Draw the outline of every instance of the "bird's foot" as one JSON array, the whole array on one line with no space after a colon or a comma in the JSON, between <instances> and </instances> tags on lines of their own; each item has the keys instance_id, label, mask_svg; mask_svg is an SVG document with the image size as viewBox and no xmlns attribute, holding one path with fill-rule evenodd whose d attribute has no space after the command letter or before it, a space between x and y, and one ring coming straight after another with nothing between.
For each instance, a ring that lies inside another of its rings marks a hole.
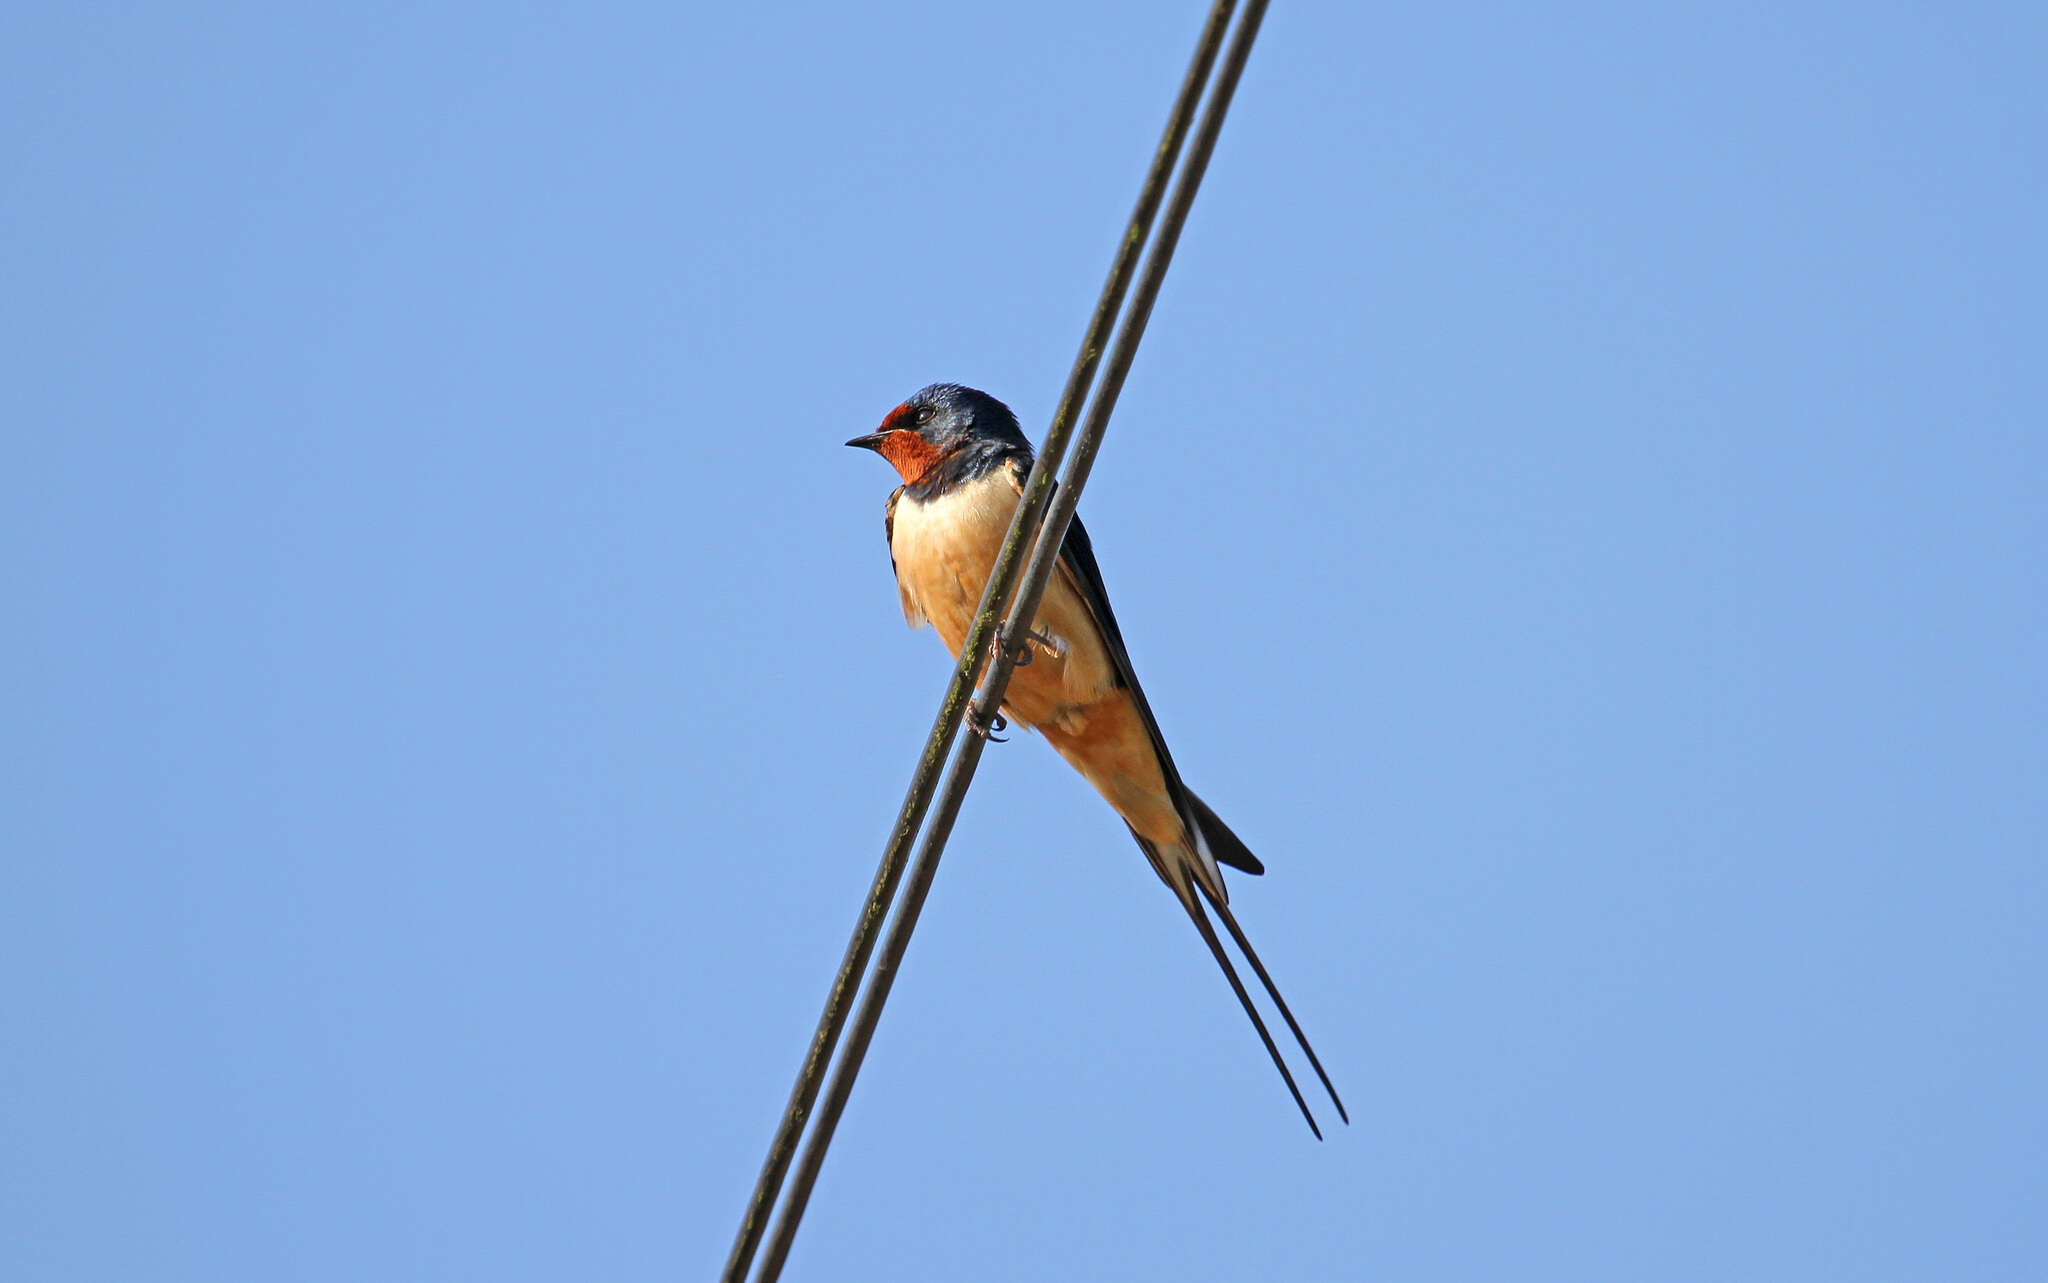
<instances>
[{"instance_id":1,"label":"bird's foot","mask_svg":"<svg viewBox=\"0 0 2048 1283\"><path fill-rule=\"evenodd\" d=\"M1026 630L1023 638L1012 653L1012 668L1019 668L1030 665L1036 657L1030 643L1035 643L1051 655L1058 656L1065 648L1057 639L1034 630ZM991 643L992 653L1000 654L1002 644L1000 632Z\"/></svg>"},{"instance_id":2,"label":"bird's foot","mask_svg":"<svg viewBox=\"0 0 2048 1283\"><path fill-rule=\"evenodd\" d=\"M984 722L971 705L965 717L966 726L971 733L986 741L997 743L1007 743L1007 739L998 733L1008 729L1008 723L1000 713L994 715L991 721Z\"/></svg>"},{"instance_id":3,"label":"bird's foot","mask_svg":"<svg viewBox=\"0 0 2048 1283\"><path fill-rule=\"evenodd\" d=\"M1028 645L1021 643L1009 652L1012 669L1029 665L1034 660ZM1005 652L1000 626L989 642L989 653L991 667L1003 656Z\"/></svg>"}]
</instances>

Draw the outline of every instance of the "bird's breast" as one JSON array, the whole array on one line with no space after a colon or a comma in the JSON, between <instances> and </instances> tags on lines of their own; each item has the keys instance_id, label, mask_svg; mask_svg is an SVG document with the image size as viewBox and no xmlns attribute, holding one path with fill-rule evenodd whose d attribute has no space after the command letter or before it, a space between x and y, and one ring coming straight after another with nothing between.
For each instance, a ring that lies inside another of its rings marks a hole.
<instances>
[{"instance_id":1,"label":"bird's breast","mask_svg":"<svg viewBox=\"0 0 2048 1283\"><path fill-rule=\"evenodd\" d=\"M1020 497L1015 480L1000 469L921 501L906 492L896 505L890 542L902 593L932 625L949 651L957 654L963 644ZM1032 644L1032 662L1015 670L1005 701L1012 714L1031 725L1074 723L1086 707L1114 685L1113 672L1094 620L1061 575L1054 575L1032 626L1048 644Z\"/></svg>"},{"instance_id":2,"label":"bird's breast","mask_svg":"<svg viewBox=\"0 0 2048 1283\"><path fill-rule=\"evenodd\" d=\"M997 471L920 500L905 492L895 508L891 534L892 551L901 588L949 647L956 652L963 642L1019 498L1014 485Z\"/></svg>"}]
</instances>

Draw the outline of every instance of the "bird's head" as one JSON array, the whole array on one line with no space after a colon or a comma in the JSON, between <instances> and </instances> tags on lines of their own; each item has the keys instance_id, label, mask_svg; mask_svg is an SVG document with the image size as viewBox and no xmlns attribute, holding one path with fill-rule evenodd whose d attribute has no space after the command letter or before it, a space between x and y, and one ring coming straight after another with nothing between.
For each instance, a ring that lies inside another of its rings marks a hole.
<instances>
[{"instance_id":1,"label":"bird's head","mask_svg":"<svg viewBox=\"0 0 2048 1283\"><path fill-rule=\"evenodd\" d=\"M931 384L891 410L875 432L849 440L846 445L874 450L893 465L906 482L917 482L942 464L967 454L1030 454L1030 447L1009 407L983 392L955 384Z\"/></svg>"}]
</instances>

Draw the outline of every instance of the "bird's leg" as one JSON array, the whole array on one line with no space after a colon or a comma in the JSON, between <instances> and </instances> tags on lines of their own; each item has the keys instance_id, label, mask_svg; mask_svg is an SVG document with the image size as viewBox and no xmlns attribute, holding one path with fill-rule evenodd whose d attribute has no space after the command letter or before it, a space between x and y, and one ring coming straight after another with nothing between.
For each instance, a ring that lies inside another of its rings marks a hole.
<instances>
[{"instance_id":1,"label":"bird's leg","mask_svg":"<svg viewBox=\"0 0 2048 1283\"><path fill-rule=\"evenodd\" d=\"M1026 666L1032 662L1033 657L1027 645L1021 643L1009 652L1013 668ZM1002 631L1000 626L990 638L989 647L990 662L991 666L1005 654Z\"/></svg>"},{"instance_id":2,"label":"bird's leg","mask_svg":"<svg viewBox=\"0 0 2048 1283\"><path fill-rule=\"evenodd\" d=\"M965 717L966 726L970 732L983 740L998 743L1007 743L1007 739L997 733L1008 729L1008 723L1000 713L996 714L990 722L983 722L971 703Z\"/></svg>"},{"instance_id":3,"label":"bird's leg","mask_svg":"<svg viewBox=\"0 0 2048 1283\"><path fill-rule=\"evenodd\" d=\"M1027 630L1024 641L1019 643L1010 654L1013 669L1030 665L1035 658L1029 643L1036 642L1052 654L1058 655L1064 647L1057 640L1033 630ZM970 732L987 741L999 743L1008 742L999 733L1009 728L1006 719L998 713L988 722L982 721L971 703L965 717L965 722ZM1004 654L1001 629L990 640L991 660Z\"/></svg>"},{"instance_id":4,"label":"bird's leg","mask_svg":"<svg viewBox=\"0 0 2048 1283\"><path fill-rule=\"evenodd\" d=\"M1024 636L1012 653L1012 668L1028 666L1036 658L1029 644L1034 642L1045 649L1048 654L1056 656L1063 652L1065 646L1058 639L1027 628ZM999 629L997 634L991 641L991 658L1002 655L1001 634Z\"/></svg>"}]
</instances>

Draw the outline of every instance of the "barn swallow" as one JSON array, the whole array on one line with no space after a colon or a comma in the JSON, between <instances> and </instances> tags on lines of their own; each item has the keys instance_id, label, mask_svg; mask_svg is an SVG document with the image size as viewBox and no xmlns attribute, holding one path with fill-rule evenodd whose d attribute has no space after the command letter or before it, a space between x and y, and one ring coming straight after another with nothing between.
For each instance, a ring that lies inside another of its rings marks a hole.
<instances>
[{"instance_id":1,"label":"barn swallow","mask_svg":"<svg viewBox=\"0 0 2048 1283\"><path fill-rule=\"evenodd\" d=\"M1148 861L1185 909L1224 974L1316 1137L1323 1134L1204 910L1204 902L1221 919L1288 1025L1344 1121L1349 1118L1314 1051L1230 909L1219 864L1257 876L1262 863L1182 781L1134 672L1085 528L1074 518L1001 707L1001 716L1036 731L1096 788L1125 822ZM876 431L845 443L881 454L904 479L885 506L885 527L904 615L913 629L931 624L950 653L959 653L1033 463L1033 450L1010 409L986 393L953 384L933 384L891 410Z\"/></svg>"}]
</instances>

